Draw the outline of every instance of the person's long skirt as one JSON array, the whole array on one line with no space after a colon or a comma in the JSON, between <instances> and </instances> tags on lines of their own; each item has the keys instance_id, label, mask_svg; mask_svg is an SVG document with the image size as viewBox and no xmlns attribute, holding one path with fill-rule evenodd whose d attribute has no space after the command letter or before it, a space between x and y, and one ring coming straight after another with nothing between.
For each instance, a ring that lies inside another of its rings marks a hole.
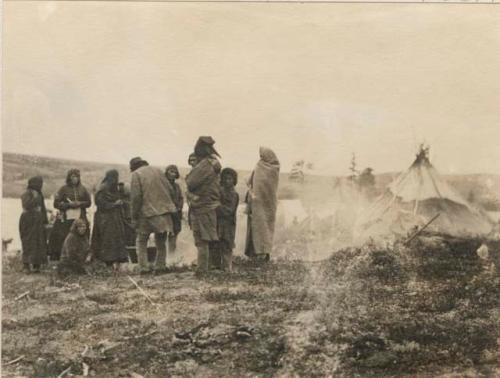
<instances>
[{"instance_id":1,"label":"person's long skirt","mask_svg":"<svg viewBox=\"0 0 500 378\"><path fill-rule=\"evenodd\" d=\"M94 220L94 224L91 248L98 259L106 263L121 262L128 262L128 254L126 248L125 226L119 209L109 211L103 212L96 212Z\"/></svg>"},{"instance_id":2,"label":"person's long skirt","mask_svg":"<svg viewBox=\"0 0 500 378\"><path fill-rule=\"evenodd\" d=\"M248 215L247 220L247 230L245 248L245 255L249 257L256 257L256 253L253 241L252 228L252 224L251 215Z\"/></svg>"},{"instance_id":3,"label":"person's long skirt","mask_svg":"<svg viewBox=\"0 0 500 378\"><path fill-rule=\"evenodd\" d=\"M47 245L46 232L44 223L44 219L41 213L36 211L31 212L23 212L20 218L19 225L19 229L22 246L22 260L24 264L41 265L47 263Z\"/></svg>"},{"instance_id":4,"label":"person's long skirt","mask_svg":"<svg viewBox=\"0 0 500 378\"><path fill-rule=\"evenodd\" d=\"M64 221L58 218L54 223L49 239L48 246L48 250L51 261L60 261L62 247L65 239L69 233L74 220L68 220Z\"/></svg>"}]
</instances>

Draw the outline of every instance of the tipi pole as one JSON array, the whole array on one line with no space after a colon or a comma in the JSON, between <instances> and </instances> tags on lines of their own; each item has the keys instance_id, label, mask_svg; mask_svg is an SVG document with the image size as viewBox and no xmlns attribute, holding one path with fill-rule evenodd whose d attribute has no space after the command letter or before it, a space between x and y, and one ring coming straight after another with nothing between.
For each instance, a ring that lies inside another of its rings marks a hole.
<instances>
[{"instance_id":1,"label":"tipi pole","mask_svg":"<svg viewBox=\"0 0 500 378\"><path fill-rule=\"evenodd\" d=\"M408 244L416 237L426 228L435 220L440 216L440 213L438 213L428 222L420 229L416 232L408 239L402 244L406 245Z\"/></svg>"}]
</instances>

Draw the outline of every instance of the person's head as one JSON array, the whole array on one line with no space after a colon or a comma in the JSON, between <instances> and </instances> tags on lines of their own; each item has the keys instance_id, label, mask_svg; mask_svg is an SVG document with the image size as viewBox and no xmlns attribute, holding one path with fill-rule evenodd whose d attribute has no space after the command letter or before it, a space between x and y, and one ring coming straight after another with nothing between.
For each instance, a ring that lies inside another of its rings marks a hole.
<instances>
[{"instance_id":1,"label":"person's head","mask_svg":"<svg viewBox=\"0 0 500 378\"><path fill-rule=\"evenodd\" d=\"M171 165L167 166L165 173L166 176L169 181L174 181L180 177L180 174L177 166L175 165Z\"/></svg>"},{"instance_id":2,"label":"person's head","mask_svg":"<svg viewBox=\"0 0 500 378\"><path fill-rule=\"evenodd\" d=\"M130 171L133 172L138 169L144 166L148 166L148 162L144 160L140 157L135 157L131 159L129 163Z\"/></svg>"},{"instance_id":3,"label":"person's head","mask_svg":"<svg viewBox=\"0 0 500 378\"><path fill-rule=\"evenodd\" d=\"M77 169L72 169L68 171L66 179L66 184L72 186L76 186L80 184L80 171Z\"/></svg>"},{"instance_id":4,"label":"person's head","mask_svg":"<svg viewBox=\"0 0 500 378\"><path fill-rule=\"evenodd\" d=\"M213 138L210 136L203 136L199 137L196 143L194 148L194 152L199 160L203 159L212 155L220 156L214 147L215 142Z\"/></svg>"},{"instance_id":5,"label":"person's head","mask_svg":"<svg viewBox=\"0 0 500 378\"><path fill-rule=\"evenodd\" d=\"M267 163L272 164L279 164L279 161L276 155L270 148L264 147L260 147L259 149L259 153L261 160Z\"/></svg>"},{"instance_id":6,"label":"person's head","mask_svg":"<svg viewBox=\"0 0 500 378\"><path fill-rule=\"evenodd\" d=\"M76 219L73 223L71 229L71 231L81 236L83 236L86 234L87 230L87 225L85 221L81 219Z\"/></svg>"},{"instance_id":7,"label":"person's head","mask_svg":"<svg viewBox=\"0 0 500 378\"><path fill-rule=\"evenodd\" d=\"M188 163L191 167L195 167L198 163L199 161L197 155L194 153L189 154Z\"/></svg>"},{"instance_id":8,"label":"person's head","mask_svg":"<svg viewBox=\"0 0 500 378\"><path fill-rule=\"evenodd\" d=\"M40 176L36 176L31 178L28 180L28 189L34 190L38 192L41 192L43 185L43 178Z\"/></svg>"},{"instance_id":9,"label":"person's head","mask_svg":"<svg viewBox=\"0 0 500 378\"><path fill-rule=\"evenodd\" d=\"M102 182L102 183L107 185L112 189L117 189L118 187L119 179L119 175L118 171L113 169L106 172L106 174Z\"/></svg>"},{"instance_id":10,"label":"person's head","mask_svg":"<svg viewBox=\"0 0 500 378\"><path fill-rule=\"evenodd\" d=\"M224 168L221 172L221 185L226 188L230 188L234 187L237 183L237 177L238 179L237 173L234 169L230 168Z\"/></svg>"}]
</instances>

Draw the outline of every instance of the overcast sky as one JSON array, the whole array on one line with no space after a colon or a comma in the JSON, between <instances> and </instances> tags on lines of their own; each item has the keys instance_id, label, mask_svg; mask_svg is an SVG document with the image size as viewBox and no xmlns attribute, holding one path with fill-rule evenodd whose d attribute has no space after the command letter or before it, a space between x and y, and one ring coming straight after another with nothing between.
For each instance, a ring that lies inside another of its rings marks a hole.
<instances>
[{"instance_id":1,"label":"overcast sky","mask_svg":"<svg viewBox=\"0 0 500 378\"><path fill-rule=\"evenodd\" d=\"M127 163L131 156L140 155L155 164L185 164L198 135L212 135L225 165L249 169L255 165L260 144L274 148L286 171L298 158L313 161L321 174L346 174L353 151L357 154L359 166L372 166L376 172L399 171L409 166L420 141L429 142L434 165L443 173L500 172L500 7L484 5L334 4L134 3L122 2L5 2L3 46L3 150L85 160Z\"/></svg>"}]
</instances>

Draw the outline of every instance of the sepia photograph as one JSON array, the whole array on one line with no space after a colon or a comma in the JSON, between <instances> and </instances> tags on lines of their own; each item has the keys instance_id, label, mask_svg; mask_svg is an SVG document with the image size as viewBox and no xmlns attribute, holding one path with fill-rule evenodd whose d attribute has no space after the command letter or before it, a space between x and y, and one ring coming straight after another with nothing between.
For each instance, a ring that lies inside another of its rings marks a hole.
<instances>
[{"instance_id":1,"label":"sepia photograph","mask_svg":"<svg viewBox=\"0 0 500 378\"><path fill-rule=\"evenodd\" d=\"M460 2L201 0L31 1L4 0L2 4L1 65L1 234L2 244L1 377L84 377L125 378L185 377L350 377L485 378L500 376L500 4L465 0Z\"/></svg>"}]
</instances>

